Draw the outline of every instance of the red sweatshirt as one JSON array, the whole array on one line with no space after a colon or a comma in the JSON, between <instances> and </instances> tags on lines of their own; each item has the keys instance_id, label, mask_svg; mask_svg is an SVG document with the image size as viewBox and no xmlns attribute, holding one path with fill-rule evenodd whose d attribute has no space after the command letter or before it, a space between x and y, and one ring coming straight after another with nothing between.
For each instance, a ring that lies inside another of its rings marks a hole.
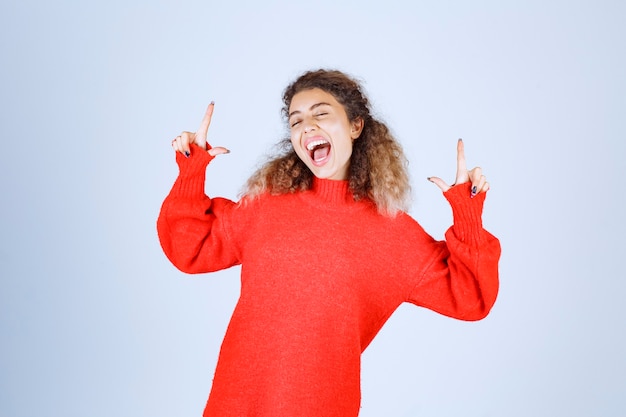
<instances>
[{"instance_id":1,"label":"red sweatshirt","mask_svg":"<svg viewBox=\"0 0 626 417\"><path fill-rule=\"evenodd\" d=\"M500 242L482 227L481 216L485 193L470 199L470 184L455 186L444 194L452 208L454 224L445 234L446 241L436 241L414 220L403 212L392 218L379 214L374 204L368 201L354 202L346 181L315 179L312 190L284 195L266 195L241 203L205 196L204 189L206 167L212 157L194 145L189 159L177 153L180 174L163 204L157 224L160 241L166 255L177 268L188 273L210 272L241 264L241 293L224 338L204 416L229 417L260 416L317 417L332 416L343 417L358 416L360 404L360 355L401 302L409 302L461 320L477 320L486 316L497 298Z\"/></svg>"}]
</instances>

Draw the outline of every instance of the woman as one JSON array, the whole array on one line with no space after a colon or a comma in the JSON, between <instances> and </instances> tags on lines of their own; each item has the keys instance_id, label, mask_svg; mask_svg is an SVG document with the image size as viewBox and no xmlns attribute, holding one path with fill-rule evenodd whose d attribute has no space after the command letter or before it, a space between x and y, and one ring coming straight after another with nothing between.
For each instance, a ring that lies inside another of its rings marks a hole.
<instances>
[{"instance_id":1,"label":"woman","mask_svg":"<svg viewBox=\"0 0 626 417\"><path fill-rule=\"evenodd\" d=\"M360 355L401 302L409 302L461 320L479 320L488 314L497 297L500 242L482 228L481 213L488 185L479 168L466 170L462 141L458 142L456 185L450 186L438 177L429 179L442 189L453 210L454 224L446 233L446 241L435 241L404 211L409 188L403 152L384 124L371 117L369 103L358 83L339 71L320 70L304 73L284 91L284 111L291 132L283 153L265 164L248 182L247 190L239 202L204 195L205 168L213 158L228 151L224 148L210 146L205 142L214 106L211 102L197 133L185 132L172 141L180 173L161 210L157 225L162 247L172 263L186 273L210 272L241 264L241 292L222 345L204 416L358 416L360 403Z\"/></svg>"}]
</instances>

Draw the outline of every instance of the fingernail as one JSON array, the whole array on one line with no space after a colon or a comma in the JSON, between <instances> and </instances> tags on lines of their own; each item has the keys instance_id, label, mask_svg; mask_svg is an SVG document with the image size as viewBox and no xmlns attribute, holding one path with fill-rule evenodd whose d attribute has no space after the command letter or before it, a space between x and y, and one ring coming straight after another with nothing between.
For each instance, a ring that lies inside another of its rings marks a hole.
<instances>
[{"instance_id":1,"label":"fingernail","mask_svg":"<svg viewBox=\"0 0 626 417\"><path fill-rule=\"evenodd\" d=\"M471 198L475 197L475 196L477 193L477 188L478 187L474 186L471 188L471 192L470 196Z\"/></svg>"},{"instance_id":2,"label":"fingernail","mask_svg":"<svg viewBox=\"0 0 626 417\"><path fill-rule=\"evenodd\" d=\"M190 152L188 151L184 151L184 154L186 158L189 158L190 156Z\"/></svg>"},{"instance_id":3,"label":"fingernail","mask_svg":"<svg viewBox=\"0 0 626 417\"><path fill-rule=\"evenodd\" d=\"M431 180L432 177L427 177L427 180L432 182L432 178Z\"/></svg>"},{"instance_id":4,"label":"fingernail","mask_svg":"<svg viewBox=\"0 0 626 417\"><path fill-rule=\"evenodd\" d=\"M211 100L210 105L214 105L215 103L216 102L212 101Z\"/></svg>"}]
</instances>

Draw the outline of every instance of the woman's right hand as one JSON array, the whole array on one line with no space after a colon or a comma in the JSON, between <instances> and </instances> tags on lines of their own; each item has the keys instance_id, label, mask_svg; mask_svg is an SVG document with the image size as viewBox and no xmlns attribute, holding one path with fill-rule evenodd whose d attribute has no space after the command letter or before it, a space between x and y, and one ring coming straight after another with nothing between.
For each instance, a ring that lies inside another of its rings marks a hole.
<instances>
[{"instance_id":1,"label":"woman's right hand","mask_svg":"<svg viewBox=\"0 0 626 417\"><path fill-rule=\"evenodd\" d=\"M172 141L172 146L174 150L181 153L187 157L191 155L190 143L194 143L202 149L207 149L207 151L211 156L215 156L221 154L229 153L230 151L223 147L212 147L207 144L207 136L214 108L214 102L211 102L208 106L199 128L196 133L184 131Z\"/></svg>"}]
</instances>

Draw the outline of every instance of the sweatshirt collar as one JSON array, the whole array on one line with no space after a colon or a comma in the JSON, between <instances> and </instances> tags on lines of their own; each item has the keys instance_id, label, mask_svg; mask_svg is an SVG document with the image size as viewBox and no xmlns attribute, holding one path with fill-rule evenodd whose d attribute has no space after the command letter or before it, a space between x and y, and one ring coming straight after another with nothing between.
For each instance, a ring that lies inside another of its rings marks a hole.
<instances>
[{"instance_id":1,"label":"sweatshirt collar","mask_svg":"<svg viewBox=\"0 0 626 417\"><path fill-rule=\"evenodd\" d=\"M345 205L354 203L354 199L349 187L349 181L345 180L331 180L314 177L312 188L313 195L319 199L327 203L335 205Z\"/></svg>"}]
</instances>

